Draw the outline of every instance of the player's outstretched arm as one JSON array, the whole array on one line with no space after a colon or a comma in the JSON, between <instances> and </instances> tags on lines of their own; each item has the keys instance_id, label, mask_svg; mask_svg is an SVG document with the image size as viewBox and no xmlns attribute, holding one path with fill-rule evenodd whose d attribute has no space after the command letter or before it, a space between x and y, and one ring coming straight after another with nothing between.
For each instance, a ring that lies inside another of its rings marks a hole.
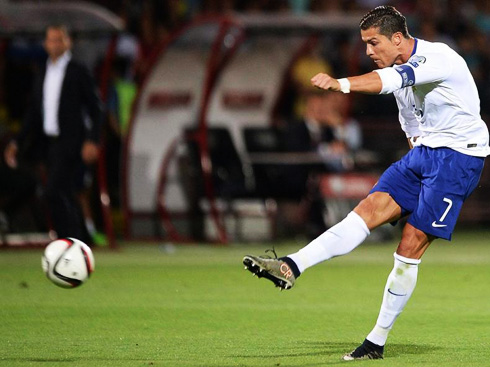
<instances>
[{"instance_id":1,"label":"player's outstretched arm","mask_svg":"<svg viewBox=\"0 0 490 367\"><path fill-rule=\"evenodd\" d=\"M341 91L345 93L353 92L357 92L369 94L379 94L382 89L382 81L377 72L371 72L366 74L340 79L336 79L325 73L320 73L314 76L311 80L313 86L321 89L333 91Z\"/></svg>"}]
</instances>

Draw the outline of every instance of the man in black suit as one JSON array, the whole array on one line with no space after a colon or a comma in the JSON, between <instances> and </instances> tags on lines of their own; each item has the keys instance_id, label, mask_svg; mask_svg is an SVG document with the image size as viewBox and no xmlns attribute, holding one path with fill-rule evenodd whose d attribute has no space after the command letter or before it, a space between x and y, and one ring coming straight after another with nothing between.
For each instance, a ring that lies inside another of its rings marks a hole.
<instances>
[{"instance_id":1,"label":"man in black suit","mask_svg":"<svg viewBox=\"0 0 490 367\"><path fill-rule=\"evenodd\" d=\"M86 242L90 242L76 194L76 176L80 169L82 162L89 165L97 161L99 149L98 145L102 115L102 108L95 84L86 67L72 60L71 55L71 39L65 26L53 25L46 29L44 45L48 58L45 67L35 82L32 97L32 102L18 138L9 143L5 151L5 159L8 165L13 168L17 167L17 152L26 150L27 145L36 150L34 156L45 164L47 176L45 195L48 203L53 226L59 238L74 237Z\"/></svg>"}]
</instances>

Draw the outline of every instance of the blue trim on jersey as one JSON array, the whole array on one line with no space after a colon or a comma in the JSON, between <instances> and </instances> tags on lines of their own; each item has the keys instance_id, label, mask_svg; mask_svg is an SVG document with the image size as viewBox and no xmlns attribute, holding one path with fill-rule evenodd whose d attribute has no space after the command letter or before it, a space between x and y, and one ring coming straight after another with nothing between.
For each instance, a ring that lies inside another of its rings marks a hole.
<instances>
[{"instance_id":1,"label":"blue trim on jersey","mask_svg":"<svg viewBox=\"0 0 490 367\"><path fill-rule=\"evenodd\" d=\"M410 56L412 56L416 53L418 42L419 41L415 38L414 37L415 42L414 47Z\"/></svg>"},{"instance_id":2,"label":"blue trim on jersey","mask_svg":"<svg viewBox=\"0 0 490 367\"><path fill-rule=\"evenodd\" d=\"M394 69L401 75L402 79L402 88L409 86L411 86L415 84L415 75L414 71L410 66L406 65L399 65L401 66L396 66Z\"/></svg>"}]
</instances>

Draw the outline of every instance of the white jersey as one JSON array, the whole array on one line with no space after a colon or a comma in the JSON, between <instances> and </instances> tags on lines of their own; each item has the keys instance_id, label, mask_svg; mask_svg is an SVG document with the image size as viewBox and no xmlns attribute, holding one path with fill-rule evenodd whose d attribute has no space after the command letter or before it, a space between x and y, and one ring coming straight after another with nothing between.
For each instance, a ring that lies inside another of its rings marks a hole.
<instances>
[{"instance_id":1,"label":"white jersey","mask_svg":"<svg viewBox=\"0 0 490 367\"><path fill-rule=\"evenodd\" d=\"M448 46L442 43L436 43L415 39L414 51L407 63L376 70L382 81L382 86L381 94L393 93L396 99L399 110L399 118L402 128L408 137L418 136L417 145L421 144L432 148L447 147L468 155L484 157L490 154L488 128L480 116L480 102L476 85L464 59Z\"/></svg>"}]
</instances>

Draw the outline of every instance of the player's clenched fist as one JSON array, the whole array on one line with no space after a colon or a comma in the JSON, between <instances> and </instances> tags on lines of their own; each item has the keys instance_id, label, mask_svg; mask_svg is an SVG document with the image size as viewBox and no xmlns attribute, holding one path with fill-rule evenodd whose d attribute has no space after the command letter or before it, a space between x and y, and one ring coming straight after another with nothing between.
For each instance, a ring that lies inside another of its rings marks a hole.
<instances>
[{"instance_id":1,"label":"player's clenched fist","mask_svg":"<svg viewBox=\"0 0 490 367\"><path fill-rule=\"evenodd\" d=\"M312 85L315 87L326 90L336 91L340 91L340 85L337 79L333 78L327 74L323 73L318 73L318 74L314 76L311 80Z\"/></svg>"}]
</instances>

